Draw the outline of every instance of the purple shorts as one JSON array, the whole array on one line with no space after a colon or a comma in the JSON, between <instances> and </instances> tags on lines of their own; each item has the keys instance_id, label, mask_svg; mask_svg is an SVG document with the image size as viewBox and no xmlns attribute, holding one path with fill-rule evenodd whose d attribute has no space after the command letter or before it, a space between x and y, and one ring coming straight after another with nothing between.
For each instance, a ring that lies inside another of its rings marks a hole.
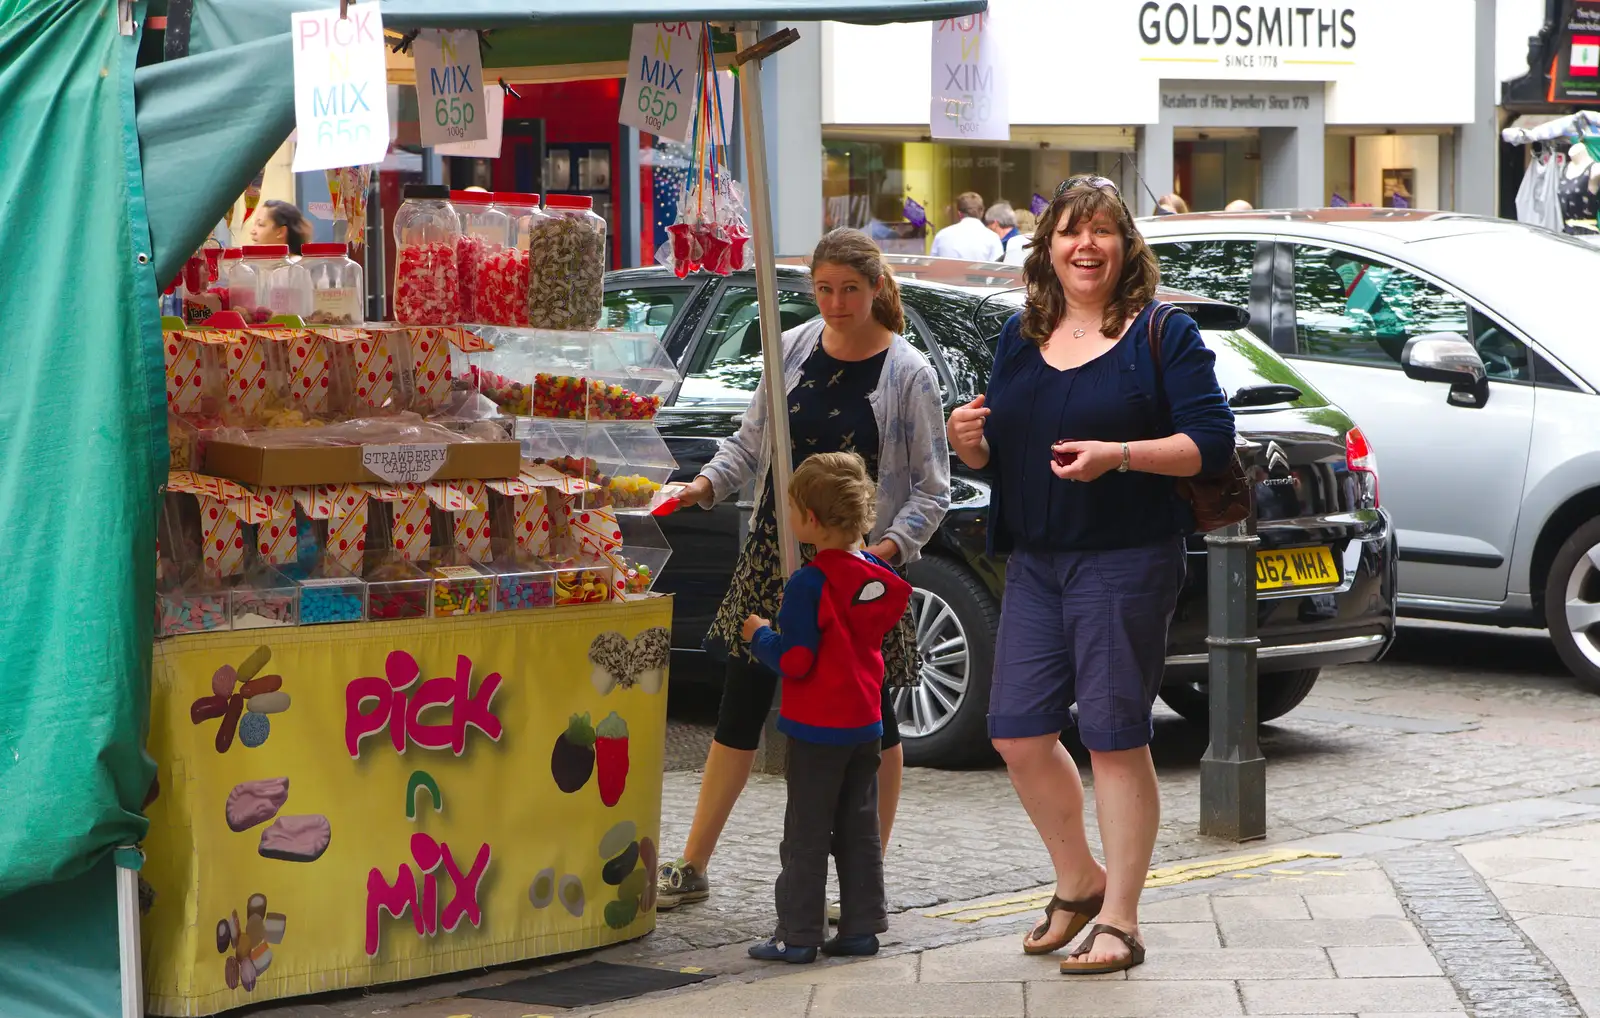
<instances>
[{"instance_id":1,"label":"purple shorts","mask_svg":"<svg viewBox=\"0 0 1600 1018\"><path fill-rule=\"evenodd\" d=\"M1162 681L1168 630L1186 570L1184 542L1177 540L1127 549L1063 552L1016 551L1008 557L988 716L989 735L995 739L1035 737L1057 733L1072 725L1070 706L1077 704L1077 727L1084 746L1093 751L1126 750L1148 745L1153 736L1152 707Z\"/></svg>"}]
</instances>

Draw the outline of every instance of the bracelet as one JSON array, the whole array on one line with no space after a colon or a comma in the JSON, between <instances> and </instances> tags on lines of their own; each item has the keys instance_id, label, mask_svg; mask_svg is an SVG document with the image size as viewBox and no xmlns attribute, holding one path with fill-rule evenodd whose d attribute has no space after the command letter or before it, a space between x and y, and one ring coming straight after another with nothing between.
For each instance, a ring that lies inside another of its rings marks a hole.
<instances>
[{"instance_id":1,"label":"bracelet","mask_svg":"<svg viewBox=\"0 0 1600 1018\"><path fill-rule=\"evenodd\" d=\"M1120 472L1128 472L1130 469L1130 448L1128 442L1121 442L1121 449L1122 456L1121 463L1117 469Z\"/></svg>"}]
</instances>

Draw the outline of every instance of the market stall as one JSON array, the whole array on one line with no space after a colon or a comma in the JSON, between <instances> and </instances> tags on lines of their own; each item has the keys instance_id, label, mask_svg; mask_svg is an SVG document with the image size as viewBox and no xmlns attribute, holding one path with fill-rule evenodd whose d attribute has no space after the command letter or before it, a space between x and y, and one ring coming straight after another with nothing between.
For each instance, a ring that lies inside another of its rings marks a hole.
<instances>
[{"instance_id":1,"label":"market stall","mask_svg":"<svg viewBox=\"0 0 1600 1018\"><path fill-rule=\"evenodd\" d=\"M106 1015L120 997L121 1013L202 1014L280 997L410 978L598 946L652 930L670 602L648 592L669 551L649 521L670 470L649 421L676 378L653 336L592 332L595 321L524 320L497 328L429 311L448 286L407 311L399 298L409 269L401 242L393 324L318 320L319 301L300 309L273 306L306 286L279 252L256 252L254 303L232 300L202 323L158 320L158 291L177 274L199 271L198 295L216 280L190 253L294 125L288 16L330 5L307 0L117 3L115 19L90 0L0 0L0 128L17 157L0 176L0 240L47 263L0 286L0 312L19 324L0 351L7 377L27 387L0 419L10 470L0 493L0 548L13 581L0 670L14 681L0 707L1 769L14 790L0 835L0 997L17 1016ZM386 28L490 28L485 65L532 69L525 80L614 74L635 19L737 20L747 68L760 66L755 19L919 20L974 12L982 0L649 4L395 0L382 5ZM753 249L764 306L774 298L758 75L746 75L744 102ZM147 887L141 988L139 904L131 874L143 863ZM777 316L763 315L764 346L777 357Z\"/></svg>"}]
</instances>

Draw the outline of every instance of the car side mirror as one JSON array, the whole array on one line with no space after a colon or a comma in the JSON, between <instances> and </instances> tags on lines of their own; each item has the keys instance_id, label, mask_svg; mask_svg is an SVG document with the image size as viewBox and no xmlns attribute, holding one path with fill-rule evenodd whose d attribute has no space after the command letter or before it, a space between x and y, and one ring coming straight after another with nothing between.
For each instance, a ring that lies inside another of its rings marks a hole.
<instances>
[{"instance_id":1,"label":"car side mirror","mask_svg":"<svg viewBox=\"0 0 1600 1018\"><path fill-rule=\"evenodd\" d=\"M1480 407L1486 404L1489 396L1487 371L1481 358L1472 344L1458 333L1440 332L1416 336L1407 341L1401 355L1401 364L1406 376L1416 380L1441 382L1451 386L1447 401L1454 406Z\"/></svg>"}]
</instances>

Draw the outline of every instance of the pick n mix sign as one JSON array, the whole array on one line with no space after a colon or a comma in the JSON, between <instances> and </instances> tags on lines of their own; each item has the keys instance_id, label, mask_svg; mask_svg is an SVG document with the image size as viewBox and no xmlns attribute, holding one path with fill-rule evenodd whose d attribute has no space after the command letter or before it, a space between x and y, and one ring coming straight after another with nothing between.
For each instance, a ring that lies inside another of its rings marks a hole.
<instances>
[{"instance_id":1,"label":"pick n mix sign","mask_svg":"<svg viewBox=\"0 0 1600 1018\"><path fill-rule=\"evenodd\" d=\"M343 19L337 8L291 15L297 140L292 170L299 172L380 163L389 147L389 112L386 92L387 78L382 21L378 2L350 4Z\"/></svg>"},{"instance_id":2,"label":"pick n mix sign","mask_svg":"<svg viewBox=\"0 0 1600 1018\"><path fill-rule=\"evenodd\" d=\"M628 69L618 120L623 124L679 142L687 142L698 93L700 25L694 21L634 24L629 56Z\"/></svg>"}]
</instances>

